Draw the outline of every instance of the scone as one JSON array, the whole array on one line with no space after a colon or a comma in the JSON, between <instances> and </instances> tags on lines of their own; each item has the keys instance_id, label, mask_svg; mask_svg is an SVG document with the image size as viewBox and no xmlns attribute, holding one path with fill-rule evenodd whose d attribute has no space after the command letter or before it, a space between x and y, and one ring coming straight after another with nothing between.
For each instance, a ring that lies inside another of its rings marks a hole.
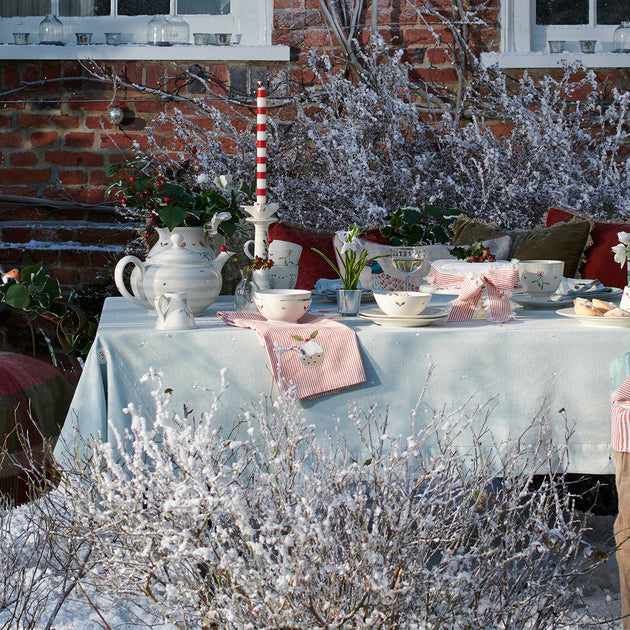
<instances>
[{"instance_id":1,"label":"scone","mask_svg":"<svg viewBox=\"0 0 630 630\"><path fill-rule=\"evenodd\" d=\"M601 312L596 308L593 305L588 299L578 297L574 301L574 309L575 315L582 316L603 316L602 312Z\"/></svg>"},{"instance_id":2,"label":"scone","mask_svg":"<svg viewBox=\"0 0 630 630\"><path fill-rule=\"evenodd\" d=\"M617 305L611 302L600 300L595 297L592 301L592 305L598 310L604 314L609 311L616 309Z\"/></svg>"},{"instance_id":3,"label":"scone","mask_svg":"<svg viewBox=\"0 0 630 630\"><path fill-rule=\"evenodd\" d=\"M630 317L630 312L620 308L616 307L608 311L603 314L604 317Z\"/></svg>"}]
</instances>

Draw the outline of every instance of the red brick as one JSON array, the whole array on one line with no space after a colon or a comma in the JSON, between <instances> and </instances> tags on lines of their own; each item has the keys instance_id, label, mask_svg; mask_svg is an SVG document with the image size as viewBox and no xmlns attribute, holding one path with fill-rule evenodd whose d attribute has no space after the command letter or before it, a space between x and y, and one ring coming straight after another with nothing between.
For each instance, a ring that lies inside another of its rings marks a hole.
<instances>
[{"instance_id":1,"label":"red brick","mask_svg":"<svg viewBox=\"0 0 630 630\"><path fill-rule=\"evenodd\" d=\"M85 170L73 170L71 171L62 171L59 175L59 181L68 186L73 185L82 185L87 183L88 179L87 174Z\"/></svg>"},{"instance_id":2,"label":"red brick","mask_svg":"<svg viewBox=\"0 0 630 630\"><path fill-rule=\"evenodd\" d=\"M304 0L274 0L274 11L281 9L286 9L299 10L304 8Z\"/></svg>"},{"instance_id":3,"label":"red brick","mask_svg":"<svg viewBox=\"0 0 630 630\"><path fill-rule=\"evenodd\" d=\"M2 132L0 135L0 146L5 147L19 147L23 146L23 139L20 133L16 132Z\"/></svg>"},{"instance_id":4,"label":"red brick","mask_svg":"<svg viewBox=\"0 0 630 630\"><path fill-rule=\"evenodd\" d=\"M29 246L29 255L33 261L41 262L47 265L53 265L59 262L59 250L56 248L39 247L36 245Z\"/></svg>"},{"instance_id":5,"label":"red brick","mask_svg":"<svg viewBox=\"0 0 630 630\"><path fill-rule=\"evenodd\" d=\"M35 226L32 228L33 240L55 242L73 240L73 230L74 229L61 225Z\"/></svg>"},{"instance_id":6,"label":"red brick","mask_svg":"<svg viewBox=\"0 0 630 630\"><path fill-rule=\"evenodd\" d=\"M104 157L101 153L84 151L76 152L58 150L60 151L46 151L44 155L46 161L56 164L66 166L73 166L80 165L88 167L93 166L99 167L104 165Z\"/></svg>"},{"instance_id":7,"label":"red brick","mask_svg":"<svg viewBox=\"0 0 630 630\"><path fill-rule=\"evenodd\" d=\"M21 77L23 82L33 82L39 80L39 67L35 65L23 65L21 68Z\"/></svg>"},{"instance_id":8,"label":"red brick","mask_svg":"<svg viewBox=\"0 0 630 630\"><path fill-rule=\"evenodd\" d=\"M32 166L38 163L38 156L33 152L14 152L9 155L9 159L10 163L14 166Z\"/></svg>"},{"instance_id":9,"label":"red brick","mask_svg":"<svg viewBox=\"0 0 630 630\"><path fill-rule=\"evenodd\" d=\"M32 146L50 146L54 145L57 141L59 137L58 133L50 131L51 132L33 132L30 137L30 142Z\"/></svg>"},{"instance_id":10,"label":"red brick","mask_svg":"<svg viewBox=\"0 0 630 630\"><path fill-rule=\"evenodd\" d=\"M113 267L123 254L122 252L114 252L105 250L101 251L95 250L94 249L90 251L90 264L94 266L109 267Z\"/></svg>"},{"instance_id":11,"label":"red brick","mask_svg":"<svg viewBox=\"0 0 630 630\"><path fill-rule=\"evenodd\" d=\"M79 270L74 268L62 267L55 266L57 267L51 267L49 271L51 276L57 279L62 285L71 286L77 286L82 280Z\"/></svg>"},{"instance_id":12,"label":"red brick","mask_svg":"<svg viewBox=\"0 0 630 630\"><path fill-rule=\"evenodd\" d=\"M53 120L55 125L55 126L61 129L77 129L81 124L81 117L74 115L63 114L65 115L55 116Z\"/></svg>"},{"instance_id":13,"label":"red brick","mask_svg":"<svg viewBox=\"0 0 630 630\"><path fill-rule=\"evenodd\" d=\"M0 169L0 183L5 184L14 184L21 182L30 184L37 183L45 183L50 179L51 173L51 168L34 169L24 168L12 168L10 169Z\"/></svg>"},{"instance_id":14,"label":"red brick","mask_svg":"<svg viewBox=\"0 0 630 630\"><path fill-rule=\"evenodd\" d=\"M19 74L19 67L17 63L11 62L5 62L3 69L3 87L7 89L18 87L20 83Z\"/></svg>"},{"instance_id":15,"label":"red brick","mask_svg":"<svg viewBox=\"0 0 630 630\"><path fill-rule=\"evenodd\" d=\"M112 182L112 178L107 176L105 171L101 169L92 169L89 174L89 184L92 186L107 186ZM120 160L120 156L117 156L117 159Z\"/></svg>"},{"instance_id":16,"label":"red brick","mask_svg":"<svg viewBox=\"0 0 630 630\"><path fill-rule=\"evenodd\" d=\"M75 132L71 132L66 134L64 138L64 145L69 146L83 147L85 148L94 146L95 137L95 133Z\"/></svg>"},{"instance_id":17,"label":"red brick","mask_svg":"<svg viewBox=\"0 0 630 630\"><path fill-rule=\"evenodd\" d=\"M9 243L25 243L30 241L32 232L30 226L9 226L2 228L2 241Z\"/></svg>"},{"instance_id":18,"label":"red brick","mask_svg":"<svg viewBox=\"0 0 630 630\"><path fill-rule=\"evenodd\" d=\"M49 117L43 114L22 113L17 116L17 124L20 129L30 128L28 127L46 128L50 127L51 123Z\"/></svg>"},{"instance_id":19,"label":"red brick","mask_svg":"<svg viewBox=\"0 0 630 630\"><path fill-rule=\"evenodd\" d=\"M22 252L21 248L0 246L0 263L7 264L12 264L16 263L20 261L22 256Z\"/></svg>"}]
</instances>

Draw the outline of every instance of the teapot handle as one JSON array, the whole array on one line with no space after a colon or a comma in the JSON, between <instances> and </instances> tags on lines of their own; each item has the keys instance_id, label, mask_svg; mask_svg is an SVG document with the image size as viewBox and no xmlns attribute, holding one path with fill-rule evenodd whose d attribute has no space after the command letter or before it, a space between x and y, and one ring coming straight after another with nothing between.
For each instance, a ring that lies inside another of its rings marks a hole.
<instances>
[{"instance_id":1,"label":"teapot handle","mask_svg":"<svg viewBox=\"0 0 630 630\"><path fill-rule=\"evenodd\" d=\"M142 296L137 294L133 295L128 291L125 285L123 275L124 270L127 265L131 264L137 268L140 274L139 286L143 285L145 270L143 263L135 256L128 255L122 258L115 267L114 276L115 283L122 296L134 304L143 308L150 310L153 306ZM131 290L134 290L133 285Z\"/></svg>"},{"instance_id":2,"label":"teapot handle","mask_svg":"<svg viewBox=\"0 0 630 630\"><path fill-rule=\"evenodd\" d=\"M166 314L169 309L170 305L170 300L165 294L159 294L154 300L154 306L157 316L157 326L160 327L164 326L166 319Z\"/></svg>"},{"instance_id":3,"label":"teapot handle","mask_svg":"<svg viewBox=\"0 0 630 630\"><path fill-rule=\"evenodd\" d=\"M252 260L254 259L254 254L252 251L253 246L255 245L255 241L253 240L248 240L248 241L244 243L243 250L247 257Z\"/></svg>"}]
</instances>

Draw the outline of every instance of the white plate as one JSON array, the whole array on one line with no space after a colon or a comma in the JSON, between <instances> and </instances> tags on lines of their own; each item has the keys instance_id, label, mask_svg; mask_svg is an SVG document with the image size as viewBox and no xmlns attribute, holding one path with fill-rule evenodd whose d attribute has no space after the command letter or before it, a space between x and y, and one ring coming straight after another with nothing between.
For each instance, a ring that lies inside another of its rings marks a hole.
<instances>
[{"instance_id":1,"label":"white plate","mask_svg":"<svg viewBox=\"0 0 630 630\"><path fill-rule=\"evenodd\" d=\"M573 304L573 300L580 296L589 299L595 298L607 300L614 300L622 294L622 290L611 286L607 291L598 291L574 293L568 295L560 296L553 294L556 299L546 298L538 298L532 297L525 293L516 293L512 295L510 299L517 304L527 309L556 309L569 306Z\"/></svg>"},{"instance_id":2,"label":"white plate","mask_svg":"<svg viewBox=\"0 0 630 630\"><path fill-rule=\"evenodd\" d=\"M426 326L432 323L448 316L448 313L441 309L428 307L419 315L406 317L390 316L386 315L379 309L368 309L360 311L359 316L370 320L379 325L393 327L411 327Z\"/></svg>"},{"instance_id":3,"label":"white plate","mask_svg":"<svg viewBox=\"0 0 630 630\"><path fill-rule=\"evenodd\" d=\"M560 315L576 320L585 325L597 327L617 327L630 328L630 317L613 317L583 316L575 314L574 308L565 308L555 311Z\"/></svg>"}]
</instances>

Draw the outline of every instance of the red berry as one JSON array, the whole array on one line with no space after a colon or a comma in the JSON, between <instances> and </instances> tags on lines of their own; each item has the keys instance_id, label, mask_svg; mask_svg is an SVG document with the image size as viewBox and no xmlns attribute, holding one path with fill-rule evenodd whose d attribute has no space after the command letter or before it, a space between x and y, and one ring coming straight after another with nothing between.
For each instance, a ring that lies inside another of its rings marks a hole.
<instances>
[{"instance_id":1,"label":"red berry","mask_svg":"<svg viewBox=\"0 0 630 630\"><path fill-rule=\"evenodd\" d=\"M170 201L170 197L168 196L164 196L163 199L164 202L167 203Z\"/></svg>"},{"instance_id":2,"label":"red berry","mask_svg":"<svg viewBox=\"0 0 630 630\"><path fill-rule=\"evenodd\" d=\"M225 245L221 245L220 248L220 249L222 252L226 252L227 251L227 247Z\"/></svg>"},{"instance_id":3,"label":"red berry","mask_svg":"<svg viewBox=\"0 0 630 630\"><path fill-rule=\"evenodd\" d=\"M162 181L158 181L156 184L156 188L160 189L161 188L163 187L163 183Z\"/></svg>"},{"instance_id":4,"label":"red berry","mask_svg":"<svg viewBox=\"0 0 630 630\"><path fill-rule=\"evenodd\" d=\"M270 245L273 241L273 238L269 236L267 239L267 241Z\"/></svg>"},{"instance_id":5,"label":"red berry","mask_svg":"<svg viewBox=\"0 0 630 630\"><path fill-rule=\"evenodd\" d=\"M120 200L122 205L126 205L127 201L126 198L121 198L121 200Z\"/></svg>"},{"instance_id":6,"label":"red berry","mask_svg":"<svg viewBox=\"0 0 630 630\"><path fill-rule=\"evenodd\" d=\"M136 181L136 177L132 175L132 176L129 177L129 182L134 183Z\"/></svg>"}]
</instances>

